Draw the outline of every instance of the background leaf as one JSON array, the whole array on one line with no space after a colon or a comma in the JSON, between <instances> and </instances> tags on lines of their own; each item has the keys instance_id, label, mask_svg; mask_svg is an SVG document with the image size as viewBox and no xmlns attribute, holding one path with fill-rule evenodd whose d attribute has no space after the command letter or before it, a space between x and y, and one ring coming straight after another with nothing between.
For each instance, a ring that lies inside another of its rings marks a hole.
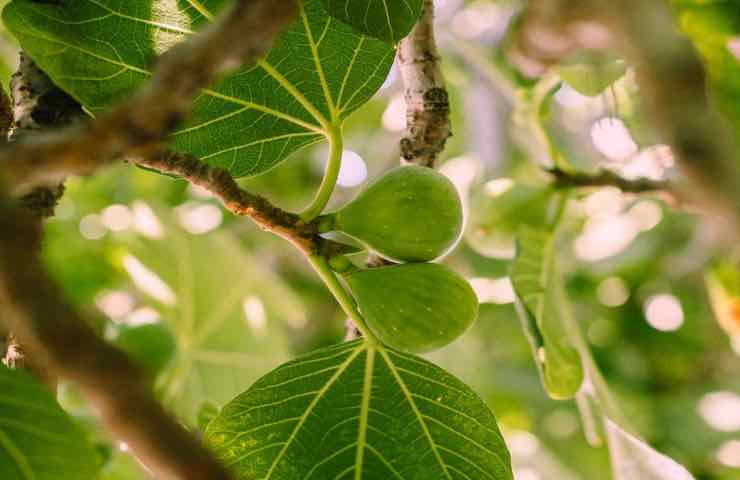
<instances>
[{"instance_id":1,"label":"background leaf","mask_svg":"<svg viewBox=\"0 0 740 480\"><path fill-rule=\"evenodd\" d=\"M421 14L424 0L322 0L328 12L333 16L345 22L364 33L388 42L396 43L408 35Z\"/></svg>"},{"instance_id":2,"label":"background leaf","mask_svg":"<svg viewBox=\"0 0 740 480\"><path fill-rule=\"evenodd\" d=\"M134 280L171 329L176 339L177 352L156 382L165 403L191 425L195 425L199 409L205 400L220 406L251 384L261 373L286 359L288 349L282 325L276 318L288 324L300 322L302 313L301 303L262 262L246 253L233 236L225 232L215 232L205 235L190 235L165 218L162 239L151 239L138 236L127 238L122 243L125 249L122 262ZM148 280L146 275L153 275L161 284Z\"/></svg>"},{"instance_id":3,"label":"background leaf","mask_svg":"<svg viewBox=\"0 0 740 480\"><path fill-rule=\"evenodd\" d=\"M82 431L61 408L47 388L25 372L12 370L0 364L0 478L6 479L41 480L55 480L61 478L68 480L89 480L97 475L99 458Z\"/></svg>"},{"instance_id":4,"label":"background leaf","mask_svg":"<svg viewBox=\"0 0 740 480\"><path fill-rule=\"evenodd\" d=\"M488 408L466 385L427 361L361 341L356 341L325 349L288 363L271 372L225 407L217 418L210 423L205 436L215 450L234 471L239 479L261 478L265 480L283 478L324 479L375 478L418 479L512 479L509 455L493 416Z\"/></svg>"},{"instance_id":5,"label":"background leaf","mask_svg":"<svg viewBox=\"0 0 740 480\"><path fill-rule=\"evenodd\" d=\"M300 148L320 141L329 134L329 124L339 124L353 111L369 100L383 83L393 62L395 50L386 43L363 35L327 14L319 0L302 0L300 18L280 36L267 56L256 65L229 76L210 89L206 89L195 103L192 118L173 135L173 148L194 154L211 164L225 168L236 176L256 175L270 169ZM29 0L15 0L4 10L3 18L24 49L60 87L69 92L94 114L104 111L130 94L151 76L150 66L154 58L193 32L197 27L213 17L226 2L222 0L191 2L136 0L122 2L114 0L81 0L60 5Z\"/></svg>"},{"instance_id":6,"label":"background leaf","mask_svg":"<svg viewBox=\"0 0 740 480\"><path fill-rule=\"evenodd\" d=\"M537 229L522 225L518 235L518 252L511 271L511 281L522 304L518 310L523 324L532 344L535 361L540 369L546 390L554 399L572 398L581 386L584 376L580 357L569 341L566 329L560 317L561 309L554 284L557 274L555 270L553 232L546 228Z\"/></svg>"}]
</instances>

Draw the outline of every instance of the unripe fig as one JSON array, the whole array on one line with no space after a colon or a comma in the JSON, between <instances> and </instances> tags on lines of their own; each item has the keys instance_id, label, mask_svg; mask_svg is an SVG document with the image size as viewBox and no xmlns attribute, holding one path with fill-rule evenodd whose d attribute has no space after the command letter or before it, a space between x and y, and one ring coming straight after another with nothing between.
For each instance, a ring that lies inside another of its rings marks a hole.
<instances>
[{"instance_id":1,"label":"unripe fig","mask_svg":"<svg viewBox=\"0 0 740 480\"><path fill-rule=\"evenodd\" d=\"M456 242L462 227L462 206L458 192L450 180L432 169L418 166L406 166L393 169L372 183L350 203L331 216L334 220L332 228L356 239L382 256L393 260L405 262L420 262L432 260L444 254Z\"/></svg>"},{"instance_id":2,"label":"unripe fig","mask_svg":"<svg viewBox=\"0 0 740 480\"><path fill-rule=\"evenodd\" d=\"M467 330L477 317L478 307L477 297L468 282L458 274L443 265L429 263L411 263L358 271L345 276L370 331L382 342L392 348L413 353L428 352L447 345Z\"/></svg>"}]
</instances>

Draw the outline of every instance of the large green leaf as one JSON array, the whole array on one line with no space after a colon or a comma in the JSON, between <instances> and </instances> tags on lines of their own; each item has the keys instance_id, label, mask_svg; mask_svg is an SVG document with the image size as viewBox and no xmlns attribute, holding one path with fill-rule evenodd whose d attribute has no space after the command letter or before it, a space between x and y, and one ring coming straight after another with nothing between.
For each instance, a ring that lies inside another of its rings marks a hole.
<instances>
[{"instance_id":1,"label":"large green leaf","mask_svg":"<svg viewBox=\"0 0 740 480\"><path fill-rule=\"evenodd\" d=\"M266 57L253 66L225 78L211 89L206 89L195 103L192 119L173 135L173 148L194 154L211 164L226 168L235 176L255 175L268 170L297 150L331 135L346 117L370 98L382 84L392 64L395 52L391 45L363 35L327 14L320 0L302 0L299 19L282 34ZM28 0L15 0L3 11L4 20L21 45L58 85L74 96L93 113L105 110L130 94L150 77L150 67L155 56L180 41L221 9L227 0L127 0L78 0L61 4Z\"/></svg>"},{"instance_id":2,"label":"large green leaf","mask_svg":"<svg viewBox=\"0 0 740 480\"><path fill-rule=\"evenodd\" d=\"M388 42L395 43L408 35L418 19L422 10L424 0L322 0L331 15L349 24L364 33Z\"/></svg>"},{"instance_id":3,"label":"large green leaf","mask_svg":"<svg viewBox=\"0 0 740 480\"><path fill-rule=\"evenodd\" d=\"M25 372L10 370L0 363L0 478L11 480L56 480L62 478L66 480L88 480L95 477L98 469L98 456L82 431L60 407L48 389Z\"/></svg>"},{"instance_id":4,"label":"large green leaf","mask_svg":"<svg viewBox=\"0 0 740 480\"><path fill-rule=\"evenodd\" d=\"M145 294L151 298L150 303L161 315L175 336L176 352L157 380L157 386L166 405L174 410L191 425L195 425L200 407L206 401L220 406L241 392L266 371L288 358L287 342L283 330L286 323L296 325L302 320L303 310L301 303L261 259L248 254L231 234L219 231L203 235L191 235L165 219L162 239L126 238L123 264ZM165 289L147 280L142 266L166 285ZM249 318L250 305L254 305L252 314L261 318Z\"/></svg>"},{"instance_id":5,"label":"large green leaf","mask_svg":"<svg viewBox=\"0 0 740 480\"><path fill-rule=\"evenodd\" d=\"M435 479L501 480L512 478L509 455L493 415L484 403L462 382L425 360L362 341L355 341L319 351L281 366L258 381L254 386L227 405L206 430L207 441L240 479L305 479L424 480Z\"/></svg>"},{"instance_id":6,"label":"large green leaf","mask_svg":"<svg viewBox=\"0 0 740 480\"><path fill-rule=\"evenodd\" d=\"M537 228L522 226L519 230L517 242L518 250L511 272L511 280L519 300L517 309L529 340L532 345L536 363L542 376L544 386L551 397L558 399L571 398L577 393L583 381L584 375L579 354L573 347L569 339L566 327L561 317L562 307L559 303L556 286L557 276L554 254L554 231L549 228Z\"/></svg>"}]
</instances>

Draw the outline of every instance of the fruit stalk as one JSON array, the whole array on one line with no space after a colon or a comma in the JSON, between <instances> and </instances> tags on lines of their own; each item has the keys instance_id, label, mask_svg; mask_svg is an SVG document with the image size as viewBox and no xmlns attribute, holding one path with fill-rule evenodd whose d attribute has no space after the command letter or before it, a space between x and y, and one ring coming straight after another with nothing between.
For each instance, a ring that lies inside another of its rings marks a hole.
<instances>
[{"instance_id":1,"label":"fruit stalk","mask_svg":"<svg viewBox=\"0 0 740 480\"><path fill-rule=\"evenodd\" d=\"M321 256L313 255L307 257L309 262L330 291L345 312L350 318L356 327L362 334L366 341L377 342L375 336L371 333L357 307L354 301L332 270L326 258Z\"/></svg>"}]
</instances>

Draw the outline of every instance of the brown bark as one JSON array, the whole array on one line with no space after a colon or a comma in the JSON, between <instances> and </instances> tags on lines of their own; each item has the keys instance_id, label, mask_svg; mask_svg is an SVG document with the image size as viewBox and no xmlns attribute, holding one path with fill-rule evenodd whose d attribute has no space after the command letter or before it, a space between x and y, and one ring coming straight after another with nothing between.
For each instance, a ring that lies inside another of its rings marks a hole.
<instances>
[{"instance_id":1,"label":"brown bark","mask_svg":"<svg viewBox=\"0 0 740 480\"><path fill-rule=\"evenodd\" d=\"M422 16L410 34L400 42L398 50L398 61L404 85L407 110L407 129L400 143L401 149L402 163L434 167L451 134L449 98L441 68L434 33L434 6L432 0L426 0Z\"/></svg>"}]
</instances>

